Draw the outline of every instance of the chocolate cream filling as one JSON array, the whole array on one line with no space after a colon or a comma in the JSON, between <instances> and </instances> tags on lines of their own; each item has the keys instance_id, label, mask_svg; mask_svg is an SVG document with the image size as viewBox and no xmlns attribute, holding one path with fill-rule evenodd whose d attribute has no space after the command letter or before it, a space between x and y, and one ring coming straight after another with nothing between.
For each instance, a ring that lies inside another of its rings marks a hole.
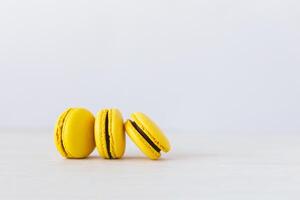
<instances>
[{"instance_id":1,"label":"chocolate cream filling","mask_svg":"<svg viewBox=\"0 0 300 200\"><path fill-rule=\"evenodd\" d=\"M130 120L131 123L136 130L149 144L153 149L159 153L161 150L147 135L134 121Z\"/></svg>"},{"instance_id":2,"label":"chocolate cream filling","mask_svg":"<svg viewBox=\"0 0 300 200\"><path fill-rule=\"evenodd\" d=\"M110 144L109 129L109 110L106 115L105 122L105 132L106 146L109 159L113 158L112 157L110 150Z\"/></svg>"}]
</instances>

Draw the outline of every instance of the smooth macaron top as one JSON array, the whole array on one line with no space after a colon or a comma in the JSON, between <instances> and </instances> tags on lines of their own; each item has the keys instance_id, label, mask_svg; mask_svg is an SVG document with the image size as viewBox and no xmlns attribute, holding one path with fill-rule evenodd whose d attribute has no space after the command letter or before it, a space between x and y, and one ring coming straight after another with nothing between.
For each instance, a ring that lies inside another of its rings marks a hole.
<instances>
[{"instance_id":1,"label":"smooth macaron top","mask_svg":"<svg viewBox=\"0 0 300 200\"><path fill-rule=\"evenodd\" d=\"M143 130L152 141L153 143L159 147L162 151L167 152L171 149L170 144L168 139L163 132L157 125L154 121L151 120L148 116L143 113L139 112L134 112L136 113L131 114L131 117L134 122Z\"/></svg>"},{"instance_id":2,"label":"smooth macaron top","mask_svg":"<svg viewBox=\"0 0 300 200\"><path fill-rule=\"evenodd\" d=\"M123 119L121 114L119 110L113 108L111 109L103 109L97 113L95 123L95 130L94 128L95 136L95 141L98 152L100 156L104 158L111 159L121 158L125 151L125 137L123 125Z\"/></svg>"},{"instance_id":3,"label":"smooth macaron top","mask_svg":"<svg viewBox=\"0 0 300 200\"><path fill-rule=\"evenodd\" d=\"M69 108L60 115L56 124L55 128L54 141L57 149L63 157L70 158L84 158L88 156L95 148L94 135L94 122L95 120L93 114L87 110L83 108Z\"/></svg>"},{"instance_id":4,"label":"smooth macaron top","mask_svg":"<svg viewBox=\"0 0 300 200\"><path fill-rule=\"evenodd\" d=\"M146 115L140 112L136 112L132 114L131 115L131 120L127 120L125 124L126 131L129 136L133 141L140 149L140 150L150 158L153 159L157 159L161 156L160 151L168 152L171 149L169 141L165 135L159 127Z\"/></svg>"}]
</instances>

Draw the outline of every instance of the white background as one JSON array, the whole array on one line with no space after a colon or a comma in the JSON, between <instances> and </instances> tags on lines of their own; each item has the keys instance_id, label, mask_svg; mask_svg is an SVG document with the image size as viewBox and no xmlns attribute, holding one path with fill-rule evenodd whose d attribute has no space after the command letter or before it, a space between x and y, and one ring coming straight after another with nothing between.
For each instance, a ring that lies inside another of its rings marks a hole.
<instances>
[{"instance_id":1,"label":"white background","mask_svg":"<svg viewBox=\"0 0 300 200\"><path fill-rule=\"evenodd\" d=\"M119 107L126 119L132 111L143 111L159 122L163 129L226 133L230 132L245 133L259 133L263 132L278 133L296 133L300 131L300 5L299 1L267 1L226 1L218 0L196 1L144 1L136 0L78 1L49 1L14 1L9 0L0 2L0 128L16 129L31 128L43 128L52 129L57 117L66 107L73 106L87 107L95 114L101 107Z\"/></svg>"},{"instance_id":2,"label":"white background","mask_svg":"<svg viewBox=\"0 0 300 200\"><path fill-rule=\"evenodd\" d=\"M225 200L281 199L299 200L300 166L300 6L299 1L259 0L255 1L227 0L153 0L149 1L137 0L25 0L0 0L0 199L142 199L190 199ZM104 107L118 107L126 119L133 111L143 111L157 121L168 137L172 147L169 153L162 153L160 160L152 161L145 157L126 136L126 152L123 159L113 160L101 159L95 150L87 159L63 159L56 150L53 141L53 128L58 116L66 107L87 107L94 113Z\"/></svg>"}]
</instances>

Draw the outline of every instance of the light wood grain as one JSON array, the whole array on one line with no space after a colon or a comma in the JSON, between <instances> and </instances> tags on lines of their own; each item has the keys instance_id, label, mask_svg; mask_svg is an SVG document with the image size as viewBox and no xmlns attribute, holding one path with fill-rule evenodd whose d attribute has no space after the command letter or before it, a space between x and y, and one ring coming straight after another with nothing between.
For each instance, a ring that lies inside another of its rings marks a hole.
<instances>
[{"instance_id":1,"label":"light wood grain","mask_svg":"<svg viewBox=\"0 0 300 200\"><path fill-rule=\"evenodd\" d=\"M169 134L173 148L169 154L163 154L162 159L157 161L147 160L127 138L127 151L123 160L104 160L98 157L95 151L89 159L79 160L67 160L60 157L53 144L53 136L51 131L22 131L12 132L2 130L0 142L0 199L122 199L228 199L232 200L259 199L296 199L300 199L300 136L296 134L259 134L252 135L238 134L208 134L181 132Z\"/></svg>"}]
</instances>

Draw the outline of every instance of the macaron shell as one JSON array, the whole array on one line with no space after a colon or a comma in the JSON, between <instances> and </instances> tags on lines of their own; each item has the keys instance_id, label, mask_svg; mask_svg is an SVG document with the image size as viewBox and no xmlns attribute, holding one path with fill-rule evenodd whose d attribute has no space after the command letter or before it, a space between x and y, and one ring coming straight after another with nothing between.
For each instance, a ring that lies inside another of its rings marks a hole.
<instances>
[{"instance_id":1,"label":"macaron shell","mask_svg":"<svg viewBox=\"0 0 300 200\"><path fill-rule=\"evenodd\" d=\"M108 115L108 132L110 140L110 151L112 158L120 158L124 155L125 149L125 138L123 120L122 116L119 110L117 109L103 109L97 114L95 124L95 140L98 152L100 156L104 158L109 159L109 155L107 151L106 138L105 131L106 122L105 124L107 113Z\"/></svg>"},{"instance_id":2,"label":"macaron shell","mask_svg":"<svg viewBox=\"0 0 300 200\"><path fill-rule=\"evenodd\" d=\"M54 136L54 142L56 147L60 154L64 157L68 157L68 156L63 146L62 141L62 130L64 121L67 115L72 109L73 108L68 108L62 113L60 115L55 125Z\"/></svg>"},{"instance_id":3,"label":"macaron shell","mask_svg":"<svg viewBox=\"0 0 300 200\"><path fill-rule=\"evenodd\" d=\"M105 132L105 124L106 116L108 112L108 109L104 109L100 111L99 111L97 115L96 114L95 127L94 131L95 133L95 141L97 149L98 152L101 157L105 158L109 158L106 145Z\"/></svg>"},{"instance_id":4,"label":"macaron shell","mask_svg":"<svg viewBox=\"0 0 300 200\"><path fill-rule=\"evenodd\" d=\"M131 139L142 152L151 159L155 160L159 158L161 154L153 149L153 148L138 132L134 127L130 121L131 120L127 120L125 123L125 128L128 135Z\"/></svg>"},{"instance_id":5,"label":"macaron shell","mask_svg":"<svg viewBox=\"0 0 300 200\"><path fill-rule=\"evenodd\" d=\"M147 135L162 151L167 152L171 149L169 141L162 131L148 116L143 113L139 112L134 112L136 113L131 114L131 118Z\"/></svg>"},{"instance_id":6,"label":"macaron shell","mask_svg":"<svg viewBox=\"0 0 300 200\"><path fill-rule=\"evenodd\" d=\"M123 118L119 110L117 109L111 109L109 113L111 121L110 122L110 132L109 130L110 136L110 148L112 152L113 157L116 158L120 158L124 155L125 149L125 136L124 131Z\"/></svg>"},{"instance_id":7,"label":"macaron shell","mask_svg":"<svg viewBox=\"0 0 300 200\"><path fill-rule=\"evenodd\" d=\"M63 128L62 133L62 139L64 148L69 158L84 158L88 156L95 148L94 135L94 124L95 120L93 114L87 110L82 108L73 108L70 112L66 117Z\"/></svg>"}]
</instances>

